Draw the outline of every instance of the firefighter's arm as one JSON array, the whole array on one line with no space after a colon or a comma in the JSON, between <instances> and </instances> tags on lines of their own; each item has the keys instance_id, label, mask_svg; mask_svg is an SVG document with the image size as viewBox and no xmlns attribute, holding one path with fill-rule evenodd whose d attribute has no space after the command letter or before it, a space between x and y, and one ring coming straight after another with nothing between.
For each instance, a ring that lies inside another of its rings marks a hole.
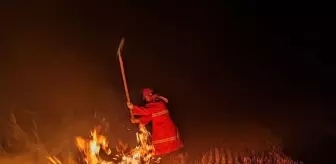
<instances>
[{"instance_id":1,"label":"firefighter's arm","mask_svg":"<svg viewBox=\"0 0 336 164\"><path fill-rule=\"evenodd\" d=\"M151 110L147 110L146 108L137 106L132 104L133 103L127 102L127 105L130 110L132 110L133 115L136 115L147 116L152 114Z\"/></svg>"},{"instance_id":2,"label":"firefighter's arm","mask_svg":"<svg viewBox=\"0 0 336 164\"><path fill-rule=\"evenodd\" d=\"M139 118L139 122L144 125L148 124L151 120L152 122L152 116L143 116Z\"/></svg>"},{"instance_id":3,"label":"firefighter's arm","mask_svg":"<svg viewBox=\"0 0 336 164\"><path fill-rule=\"evenodd\" d=\"M143 124L144 125L148 124L151 120L152 122L152 117L150 116L142 116L142 117L135 119L137 118L131 118L131 122L136 124L139 123Z\"/></svg>"},{"instance_id":4,"label":"firefighter's arm","mask_svg":"<svg viewBox=\"0 0 336 164\"><path fill-rule=\"evenodd\" d=\"M135 104L132 110L134 116L135 115L148 116L152 114L152 111L143 107L135 106Z\"/></svg>"}]
</instances>

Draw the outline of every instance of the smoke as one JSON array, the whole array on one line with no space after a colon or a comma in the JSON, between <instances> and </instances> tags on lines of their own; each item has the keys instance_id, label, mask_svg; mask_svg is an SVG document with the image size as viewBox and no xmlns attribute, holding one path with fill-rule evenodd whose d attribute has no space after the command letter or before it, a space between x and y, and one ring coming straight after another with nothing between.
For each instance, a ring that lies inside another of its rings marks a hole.
<instances>
[{"instance_id":1,"label":"smoke","mask_svg":"<svg viewBox=\"0 0 336 164\"><path fill-rule=\"evenodd\" d=\"M99 45L99 39L94 40L95 33L89 27L83 26L78 22L71 22L76 16L76 10L72 15L63 10L53 10L49 11L42 9L32 11L16 9L17 13L10 10L6 11L7 19L3 23L7 25L1 29L2 42L1 47L1 67L0 71L1 79L0 86L1 94L0 98L1 118L3 120L0 124L4 125L4 118L8 116L10 112L15 112L21 125L26 129L30 130L32 118L36 121L42 132L47 135L61 127L76 121L93 119L95 111L100 113L110 121L112 125L120 125L127 131L126 127L129 123L127 110L125 110L123 96L121 79L117 61L113 55L107 56L99 49L104 46ZM83 131L88 132L90 127L86 127ZM111 67L111 62L115 62L114 66ZM109 53L113 53L114 47Z\"/></svg>"}]
</instances>

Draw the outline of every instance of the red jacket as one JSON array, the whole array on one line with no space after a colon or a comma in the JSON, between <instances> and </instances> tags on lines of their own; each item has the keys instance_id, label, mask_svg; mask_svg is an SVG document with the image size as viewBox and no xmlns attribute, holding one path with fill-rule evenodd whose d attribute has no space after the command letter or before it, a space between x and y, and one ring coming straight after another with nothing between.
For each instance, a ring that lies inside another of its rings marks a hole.
<instances>
[{"instance_id":1,"label":"red jacket","mask_svg":"<svg viewBox=\"0 0 336 164\"><path fill-rule=\"evenodd\" d=\"M134 115L138 115L142 116L140 119L140 123L144 124L144 125L152 121L152 143L154 146L156 155L161 155L173 152L183 147L183 144L180 138L178 130L171 119L169 115L169 113L166 106L164 102L152 102L147 104L143 107L134 106L133 111L132 111Z\"/></svg>"}]
</instances>

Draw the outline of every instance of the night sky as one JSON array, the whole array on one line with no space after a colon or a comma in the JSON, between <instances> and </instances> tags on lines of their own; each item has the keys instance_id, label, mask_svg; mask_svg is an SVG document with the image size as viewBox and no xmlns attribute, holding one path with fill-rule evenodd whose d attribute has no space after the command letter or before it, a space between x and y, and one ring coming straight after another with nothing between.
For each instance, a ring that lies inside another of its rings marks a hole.
<instances>
[{"instance_id":1,"label":"night sky","mask_svg":"<svg viewBox=\"0 0 336 164\"><path fill-rule=\"evenodd\" d=\"M11 109L33 111L46 118L39 120L47 125L66 114L75 112L78 117L90 114L95 109L114 117L122 124L129 126L128 113L124 104L125 98L116 51L121 38L125 38L123 56L131 98L136 104L141 102L140 89L144 87L152 87L159 93L169 98L170 102L169 107L173 118L179 127L187 145L191 145L191 138L202 129L217 129L221 134L226 132L227 127L233 128L241 124L257 124L269 128L273 134L283 138L286 150L290 155L303 159L310 159L312 154L317 152L328 157L322 148L335 143L334 138L336 134L334 116L334 66L327 48L329 44L325 37L330 34L330 12L320 4L307 2L273 1L224 1L220 3L174 2L161 2L155 1L111 3L97 3L51 1L19 5L1 1L0 14L1 21L0 44L0 101L1 115L5 117Z\"/></svg>"}]
</instances>

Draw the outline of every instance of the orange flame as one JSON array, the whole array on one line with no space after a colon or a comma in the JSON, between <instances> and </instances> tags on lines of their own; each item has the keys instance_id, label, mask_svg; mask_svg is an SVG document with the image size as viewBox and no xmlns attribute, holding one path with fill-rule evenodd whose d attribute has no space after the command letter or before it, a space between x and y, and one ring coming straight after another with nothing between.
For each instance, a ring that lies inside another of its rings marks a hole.
<instances>
[{"instance_id":1,"label":"orange flame","mask_svg":"<svg viewBox=\"0 0 336 164\"><path fill-rule=\"evenodd\" d=\"M116 149L119 151L117 155L121 160L118 164L138 164L143 163L148 164L153 161L157 163L161 162L159 158L155 159L155 151L154 146L150 143L151 135L147 130L144 125L139 124L139 130L136 134L138 145L126 154L123 150ZM99 154L102 149L107 155L111 155L111 150L109 147L107 137L101 134L101 126L97 126L91 131L89 140L82 137L75 137L76 147L85 155L84 159L87 164L108 164L113 162L104 161L103 159L99 158ZM63 164L57 158L53 157L47 157L49 161L53 164Z\"/></svg>"},{"instance_id":2,"label":"orange flame","mask_svg":"<svg viewBox=\"0 0 336 164\"><path fill-rule=\"evenodd\" d=\"M100 164L103 162L99 157L100 150L103 149L107 155L111 154L111 150L109 147L107 137L103 136L101 133L101 128L102 127L98 126L91 131L90 138L89 140L86 140L82 137L77 137L75 138L77 147L80 151L84 153L85 157L85 160L87 164Z\"/></svg>"},{"instance_id":3,"label":"orange flame","mask_svg":"<svg viewBox=\"0 0 336 164\"><path fill-rule=\"evenodd\" d=\"M157 159L154 158L155 152L154 146L150 143L151 134L148 132L144 125L140 124L139 125L139 132L136 133L138 145L133 149L131 151L128 155L124 155L122 159L122 161L127 162L125 163L132 162L138 162L140 163L142 159L142 162L147 164L154 160L156 160L153 162L159 163L160 159L159 158Z\"/></svg>"}]
</instances>

